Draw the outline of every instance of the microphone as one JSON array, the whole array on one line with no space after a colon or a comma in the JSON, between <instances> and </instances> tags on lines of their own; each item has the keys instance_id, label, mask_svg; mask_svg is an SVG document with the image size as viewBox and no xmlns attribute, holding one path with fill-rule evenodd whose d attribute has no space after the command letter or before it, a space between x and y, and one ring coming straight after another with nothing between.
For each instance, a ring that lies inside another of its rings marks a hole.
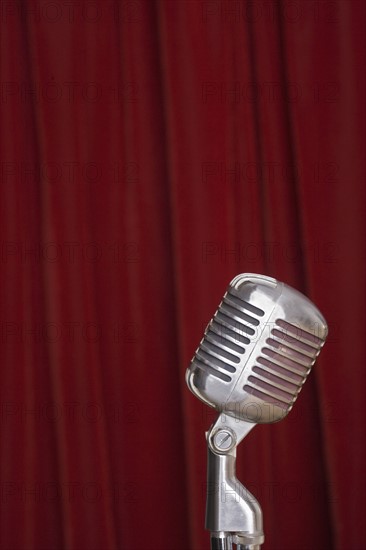
<instances>
[{"instance_id":1,"label":"microphone","mask_svg":"<svg viewBox=\"0 0 366 550\"><path fill-rule=\"evenodd\" d=\"M231 281L221 303L207 327L186 374L187 386L198 398L221 413L207 434L208 454L208 484L206 514L206 528L211 531L211 548L230 550L234 542L240 548L256 549L264 541L261 510L257 501L238 481L235 476L236 447L255 425L280 421L290 412L325 342L328 331L325 319L313 303L301 293L287 285L272 278L256 274L240 274ZM229 490L232 497L235 493L235 498L226 498Z\"/></svg>"}]
</instances>

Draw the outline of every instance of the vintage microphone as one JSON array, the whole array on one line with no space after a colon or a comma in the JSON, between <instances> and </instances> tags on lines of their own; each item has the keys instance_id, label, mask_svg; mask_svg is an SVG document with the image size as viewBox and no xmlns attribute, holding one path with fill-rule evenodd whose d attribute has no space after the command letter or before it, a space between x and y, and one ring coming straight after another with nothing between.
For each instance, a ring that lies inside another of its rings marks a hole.
<instances>
[{"instance_id":1,"label":"vintage microphone","mask_svg":"<svg viewBox=\"0 0 366 550\"><path fill-rule=\"evenodd\" d=\"M236 447L256 424L278 422L289 413L325 341L327 334L327 324L320 312L305 296L285 284L266 276L254 274L240 274L232 280L216 313L206 328L205 333L186 373L186 379L189 389L202 401L220 412L219 417L207 433L208 459L206 517L206 527L211 533L211 550L232 550L234 543L238 550L258 550L264 539L261 508L256 499L235 477Z\"/></svg>"}]
</instances>

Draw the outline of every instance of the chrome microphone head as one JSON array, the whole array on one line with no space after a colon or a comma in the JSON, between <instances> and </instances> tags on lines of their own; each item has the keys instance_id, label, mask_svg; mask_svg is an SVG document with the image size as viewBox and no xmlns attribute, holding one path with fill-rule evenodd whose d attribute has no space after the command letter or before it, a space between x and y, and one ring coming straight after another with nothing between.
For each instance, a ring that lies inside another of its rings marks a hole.
<instances>
[{"instance_id":1,"label":"chrome microphone head","mask_svg":"<svg viewBox=\"0 0 366 550\"><path fill-rule=\"evenodd\" d=\"M269 423L281 420L291 409L326 339L328 331L326 321L313 303L298 291L272 278L255 274L240 274L232 280L217 311L207 327L204 335L187 371L186 378L188 386L193 393L206 404L239 420L257 423Z\"/></svg>"}]
</instances>

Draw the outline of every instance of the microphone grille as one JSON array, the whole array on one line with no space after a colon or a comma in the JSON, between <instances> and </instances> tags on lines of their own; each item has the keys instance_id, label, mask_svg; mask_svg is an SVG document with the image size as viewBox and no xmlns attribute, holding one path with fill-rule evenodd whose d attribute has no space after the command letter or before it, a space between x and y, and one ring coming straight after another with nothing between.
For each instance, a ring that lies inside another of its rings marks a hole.
<instances>
[{"instance_id":1,"label":"microphone grille","mask_svg":"<svg viewBox=\"0 0 366 550\"><path fill-rule=\"evenodd\" d=\"M261 317L265 314L263 310L244 300L234 288L229 288L213 318L207 326L204 337L201 341L193 361L197 367L218 378L225 382L231 382L246 351L246 347L256 336Z\"/></svg>"},{"instance_id":2,"label":"microphone grille","mask_svg":"<svg viewBox=\"0 0 366 550\"><path fill-rule=\"evenodd\" d=\"M324 344L325 340L301 328L281 319L277 319L258 357L252 370L253 374L249 376L243 388L247 393L267 402L273 403L289 412Z\"/></svg>"},{"instance_id":3,"label":"microphone grille","mask_svg":"<svg viewBox=\"0 0 366 550\"><path fill-rule=\"evenodd\" d=\"M290 411L325 341L327 334L327 325L319 310L303 295L294 289L272 278L255 274L240 274L230 284L216 312L211 320L187 370L186 378L188 386L195 395L210 406L246 420L248 410L257 406L262 413L258 422L272 422L283 418L283 414ZM274 404L267 408L266 404Z\"/></svg>"}]
</instances>

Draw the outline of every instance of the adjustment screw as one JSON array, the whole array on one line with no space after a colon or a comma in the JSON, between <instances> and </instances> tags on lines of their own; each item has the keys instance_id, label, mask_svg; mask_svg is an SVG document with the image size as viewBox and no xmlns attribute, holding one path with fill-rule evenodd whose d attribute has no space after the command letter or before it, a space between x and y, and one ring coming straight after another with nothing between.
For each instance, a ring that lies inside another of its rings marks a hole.
<instances>
[{"instance_id":1,"label":"adjustment screw","mask_svg":"<svg viewBox=\"0 0 366 550\"><path fill-rule=\"evenodd\" d=\"M212 441L214 448L221 452L230 450L234 446L235 442L234 436L233 436L232 432L226 429L224 429L216 432L213 437Z\"/></svg>"}]
</instances>

